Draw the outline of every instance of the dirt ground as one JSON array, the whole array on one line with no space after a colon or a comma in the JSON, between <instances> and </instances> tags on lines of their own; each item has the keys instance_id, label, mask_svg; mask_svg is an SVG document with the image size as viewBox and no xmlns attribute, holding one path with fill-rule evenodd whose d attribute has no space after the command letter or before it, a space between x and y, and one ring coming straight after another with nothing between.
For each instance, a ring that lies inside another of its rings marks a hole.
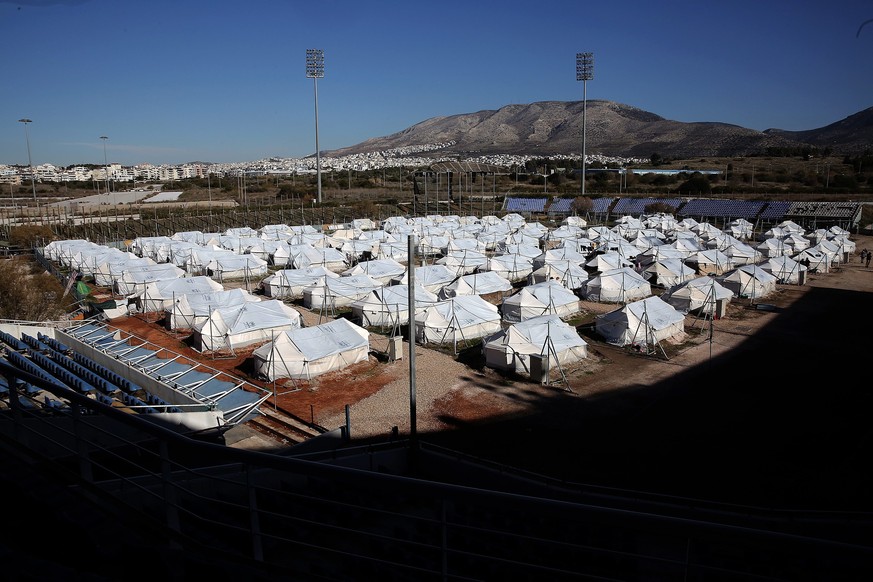
<instances>
[{"instance_id":1,"label":"dirt ground","mask_svg":"<svg viewBox=\"0 0 873 582\"><path fill-rule=\"evenodd\" d=\"M856 253L848 263L828 273L812 274L805 286L782 286L758 308L747 300L734 300L725 317L711 322L688 316L684 340L648 356L600 342L585 321L577 329L589 345L589 358L542 385L485 368L477 349L456 355L416 346L416 380L421 392L416 415L417 432L422 440L514 467L566 481L755 505L798 508L873 509L873 485L869 463L873 432L867 416L873 397L866 380L870 340L873 269L860 264ZM204 359L211 366L280 393L276 407L330 429L342 425L345 405L352 410L352 433L360 442L384 438L393 426L409 434L409 360L386 362L387 339L372 332L370 360L308 382L266 383L251 377L251 347L228 357ZM196 360L204 357L186 344L184 334L169 334L157 323L130 316L112 321L113 325ZM582 302L588 320L617 306ZM306 326L323 322L323 316L300 307ZM852 236L859 248L873 249L873 236Z\"/></svg>"}]
</instances>

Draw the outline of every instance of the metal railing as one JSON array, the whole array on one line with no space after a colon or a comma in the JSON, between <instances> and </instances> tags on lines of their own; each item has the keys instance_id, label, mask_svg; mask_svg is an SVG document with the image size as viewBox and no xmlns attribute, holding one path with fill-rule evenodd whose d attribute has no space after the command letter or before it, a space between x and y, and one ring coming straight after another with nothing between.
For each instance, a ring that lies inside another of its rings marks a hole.
<instances>
[{"instance_id":1,"label":"metal railing","mask_svg":"<svg viewBox=\"0 0 873 582\"><path fill-rule=\"evenodd\" d=\"M869 545L755 528L738 521L707 521L626 507L622 508L435 482L427 475L468 470L423 443L396 442L387 444L299 457L233 448L187 436L122 407L104 405L87 396L36 378L0 360L0 374L8 380L7 410L0 412L0 439L61 471L58 485L120 505L124 518L165 534L168 543L216 562L223 560L248 563L248 568L292 571L300 578L418 580L522 579L807 580L849 579L872 568L873 554ZM62 406L43 404L47 393ZM487 471L481 466L472 472L481 478Z\"/></svg>"}]
</instances>

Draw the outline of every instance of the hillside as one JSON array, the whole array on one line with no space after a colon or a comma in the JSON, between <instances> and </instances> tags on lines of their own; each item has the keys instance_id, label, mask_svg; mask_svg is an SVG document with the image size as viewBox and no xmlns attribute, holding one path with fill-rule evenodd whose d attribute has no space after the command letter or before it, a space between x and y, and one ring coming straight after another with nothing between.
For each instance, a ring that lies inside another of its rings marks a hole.
<instances>
[{"instance_id":1,"label":"hillside","mask_svg":"<svg viewBox=\"0 0 873 582\"><path fill-rule=\"evenodd\" d=\"M824 128L795 132L772 129L763 132L720 122L681 122L669 120L638 108L606 100L588 100L586 112L586 153L647 158L656 152L665 157L682 158L705 156L744 156L763 152L768 148L829 147L836 151L857 152L873 143L873 108ZM439 152L468 155L503 154L530 155L579 155L582 148L582 101L546 101L522 105L510 105L497 109L428 119L394 134L370 139L354 146L328 152L332 157L438 143L452 143Z\"/></svg>"},{"instance_id":2,"label":"hillside","mask_svg":"<svg viewBox=\"0 0 873 582\"><path fill-rule=\"evenodd\" d=\"M864 110L822 128L802 131L789 131L777 129L767 129L764 133L792 140L811 144L819 148L830 148L840 151L861 153L873 147L873 107Z\"/></svg>"}]
</instances>

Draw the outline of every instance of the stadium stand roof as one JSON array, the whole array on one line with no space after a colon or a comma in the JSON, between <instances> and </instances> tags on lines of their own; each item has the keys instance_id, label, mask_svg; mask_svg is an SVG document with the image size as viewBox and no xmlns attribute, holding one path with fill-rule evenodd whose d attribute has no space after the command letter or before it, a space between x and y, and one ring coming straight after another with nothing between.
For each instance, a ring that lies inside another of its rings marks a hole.
<instances>
[{"instance_id":1,"label":"stadium stand roof","mask_svg":"<svg viewBox=\"0 0 873 582\"><path fill-rule=\"evenodd\" d=\"M597 198L593 199L593 205L592 212L599 214L604 214L608 213L610 208L616 199L617 198L612 197L607 198Z\"/></svg>"},{"instance_id":2,"label":"stadium stand roof","mask_svg":"<svg viewBox=\"0 0 873 582\"><path fill-rule=\"evenodd\" d=\"M695 199L686 202L677 215L691 217L728 218L743 218L749 220L755 220L768 203L761 201Z\"/></svg>"},{"instance_id":3,"label":"stadium stand roof","mask_svg":"<svg viewBox=\"0 0 873 582\"><path fill-rule=\"evenodd\" d=\"M785 213L787 217L839 218L842 219L854 219L856 215L860 213L861 208L861 204L853 202L792 202Z\"/></svg>"},{"instance_id":4,"label":"stadium stand roof","mask_svg":"<svg viewBox=\"0 0 873 582\"><path fill-rule=\"evenodd\" d=\"M69 335L98 348L114 358L124 361L150 376L202 403L212 406L223 413L225 422L230 425L243 423L260 414L257 407L268 398L270 393L249 384L249 391L244 388L245 382L230 377L202 364L196 363L188 364L158 354L166 354L167 350L150 344L134 345L130 339L116 339L115 331L100 323L88 323L65 330Z\"/></svg>"}]
</instances>

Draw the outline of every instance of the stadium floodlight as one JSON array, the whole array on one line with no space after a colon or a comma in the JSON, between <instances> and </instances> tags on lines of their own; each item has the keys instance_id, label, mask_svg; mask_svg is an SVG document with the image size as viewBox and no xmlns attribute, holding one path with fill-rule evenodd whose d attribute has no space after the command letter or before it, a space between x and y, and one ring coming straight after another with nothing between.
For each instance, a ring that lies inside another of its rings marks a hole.
<instances>
[{"instance_id":1,"label":"stadium floodlight","mask_svg":"<svg viewBox=\"0 0 873 582\"><path fill-rule=\"evenodd\" d=\"M318 102L317 79L324 77L324 53L322 49L306 49L306 78L313 78L314 87L315 109L315 132L316 146L317 178L317 200L319 204L322 202L322 191L321 168L319 143L318 134Z\"/></svg>"},{"instance_id":2,"label":"stadium floodlight","mask_svg":"<svg viewBox=\"0 0 873 582\"><path fill-rule=\"evenodd\" d=\"M35 203L37 200L35 186L35 180L34 173L31 156L31 150L29 142L29 134L27 124L32 123L32 120L28 118L24 118L17 120L24 124L28 157L33 196Z\"/></svg>"},{"instance_id":3,"label":"stadium floodlight","mask_svg":"<svg viewBox=\"0 0 873 582\"><path fill-rule=\"evenodd\" d=\"M106 140L108 140L107 136L104 135L99 137L103 141L104 161L104 165L106 177L106 182L107 202L109 202L110 183L109 176L109 169L106 148Z\"/></svg>"},{"instance_id":4,"label":"stadium floodlight","mask_svg":"<svg viewBox=\"0 0 873 582\"><path fill-rule=\"evenodd\" d=\"M583 81L583 119L582 142L582 166L581 189L581 195L585 196L586 162L586 120L587 98L587 81L593 79L594 61L592 52L576 53L576 81Z\"/></svg>"}]
</instances>

